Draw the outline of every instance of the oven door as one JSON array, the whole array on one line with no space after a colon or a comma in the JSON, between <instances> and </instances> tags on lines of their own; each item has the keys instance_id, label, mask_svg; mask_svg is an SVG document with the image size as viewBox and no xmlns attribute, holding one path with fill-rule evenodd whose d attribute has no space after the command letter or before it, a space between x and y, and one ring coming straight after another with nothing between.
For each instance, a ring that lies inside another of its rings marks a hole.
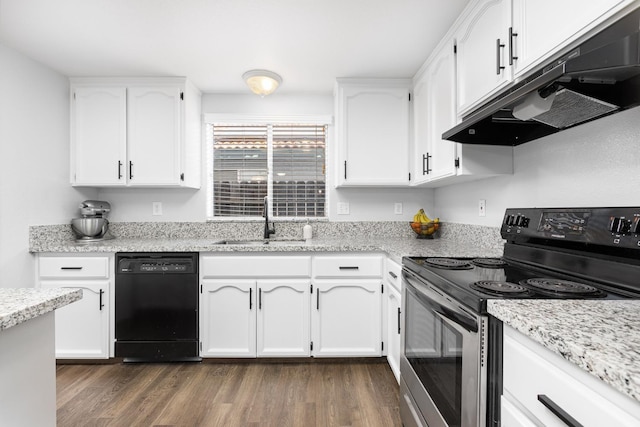
<instances>
[{"instance_id":1,"label":"oven door","mask_svg":"<svg viewBox=\"0 0 640 427\"><path fill-rule=\"evenodd\" d=\"M428 427L473 427L486 425L486 383L487 367L483 360L486 336L485 331L487 318L473 313L450 299L444 293L409 271L403 270L404 293L403 297L404 327L401 362L402 391L404 395L400 397L401 415L406 425L422 425L421 417Z\"/></svg>"}]
</instances>

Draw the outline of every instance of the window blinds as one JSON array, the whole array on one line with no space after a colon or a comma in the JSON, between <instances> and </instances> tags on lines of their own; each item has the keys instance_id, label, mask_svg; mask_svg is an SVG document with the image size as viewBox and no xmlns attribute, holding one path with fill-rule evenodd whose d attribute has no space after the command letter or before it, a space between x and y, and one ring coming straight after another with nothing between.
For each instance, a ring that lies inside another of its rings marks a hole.
<instances>
[{"instance_id":1,"label":"window blinds","mask_svg":"<svg viewBox=\"0 0 640 427\"><path fill-rule=\"evenodd\" d=\"M273 217L321 217L325 215L325 159L326 125L220 125L214 124L213 129L213 139L214 149L213 168L214 216L260 216L263 212L263 200L268 194L271 200L272 212Z\"/></svg>"}]
</instances>

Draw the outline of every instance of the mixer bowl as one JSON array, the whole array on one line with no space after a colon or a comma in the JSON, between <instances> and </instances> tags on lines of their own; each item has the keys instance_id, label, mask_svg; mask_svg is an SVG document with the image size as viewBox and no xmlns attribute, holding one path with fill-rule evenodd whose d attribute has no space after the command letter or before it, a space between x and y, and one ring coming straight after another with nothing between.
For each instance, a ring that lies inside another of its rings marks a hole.
<instances>
[{"instance_id":1,"label":"mixer bowl","mask_svg":"<svg viewBox=\"0 0 640 427\"><path fill-rule=\"evenodd\" d=\"M77 219L72 219L71 224L72 228L76 234L80 237L100 237L106 233L108 227L108 223L107 219L103 218L75 218Z\"/></svg>"}]
</instances>

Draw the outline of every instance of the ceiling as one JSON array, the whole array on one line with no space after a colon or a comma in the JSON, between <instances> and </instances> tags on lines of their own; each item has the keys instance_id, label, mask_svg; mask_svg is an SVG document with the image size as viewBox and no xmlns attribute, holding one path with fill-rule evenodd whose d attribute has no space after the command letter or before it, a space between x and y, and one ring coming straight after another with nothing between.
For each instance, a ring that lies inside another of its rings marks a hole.
<instances>
[{"instance_id":1,"label":"ceiling","mask_svg":"<svg viewBox=\"0 0 640 427\"><path fill-rule=\"evenodd\" d=\"M241 78L243 72L256 68L270 69L284 78L279 93L331 93L336 77L412 77L469 0L96 0L0 0L0 42L67 76L187 76L204 92L244 93L248 91Z\"/></svg>"}]
</instances>

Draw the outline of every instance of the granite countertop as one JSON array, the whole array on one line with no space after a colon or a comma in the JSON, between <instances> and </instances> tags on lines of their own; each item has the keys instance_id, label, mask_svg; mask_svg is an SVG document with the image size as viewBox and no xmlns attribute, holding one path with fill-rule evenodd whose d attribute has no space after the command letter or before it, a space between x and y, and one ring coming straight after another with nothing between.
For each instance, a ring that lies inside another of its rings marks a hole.
<instances>
[{"instance_id":1,"label":"granite countertop","mask_svg":"<svg viewBox=\"0 0 640 427\"><path fill-rule=\"evenodd\" d=\"M73 241L46 242L30 248L30 252L73 253L87 253L144 252L302 252L386 252L397 262L401 262L402 256L439 256L476 257L480 256L499 257L504 252L502 243L487 246L476 240L396 238L350 238L315 238L308 241L279 241L274 239L268 245L221 245L214 242L225 239L208 238L204 239L148 239L142 238L116 239L87 244Z\"/></svg>"},{"instance_id":2,"label":"granite countertop","mask_svg":"<svg viewBox=\"0 0 640 427\"><path fill-rule=\"evenodd\" d=\"M620 300L489 300L488 305L489 313L559 355L635 400L640 401L640 301Z\"/></svg>"},{"instance_id":3,"label":"granite countertop","mask_svg":"<svg viewBox=\"0 0 640 427\"><path fill-rule=\"evenodd\" d=\"M0 331L4 330L42 315L81 299L82 295L82 289L56 288L47 289L25 288L0 288Z\"/></svg>"}]
</instances>

